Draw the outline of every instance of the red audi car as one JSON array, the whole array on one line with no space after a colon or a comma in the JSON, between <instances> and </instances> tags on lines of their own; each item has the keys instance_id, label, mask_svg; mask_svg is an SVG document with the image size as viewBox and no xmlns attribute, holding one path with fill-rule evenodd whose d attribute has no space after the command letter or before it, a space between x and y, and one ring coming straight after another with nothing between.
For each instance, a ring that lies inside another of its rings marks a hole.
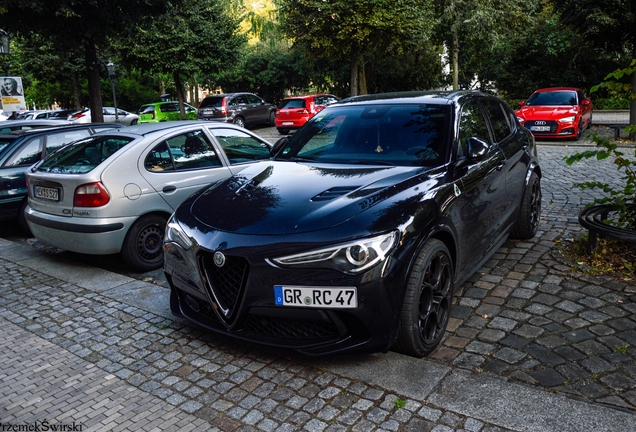
<instances>
[{"instance_id":1,"label":"red audi car","mask_svg":"<svg viewBox=\"0 0 636 432\"><path fill-rule=\"evenodd\" d=\"M592 113L593 107L592 102L581 89L568 87L556 87L536 90L527 101L520 102L521 108L515 112L521 124L530 130L536 138L564 138L579 139L585 129L591 127Z\"/></svg>"},{"instance_id":2,"label":"red audi car","mask_svg":"<svg viewBox=\"0 0 636 432\"><path fill-rule=\"evenodd\" d=\"M292 130L298 129L306 123L313 116L327 106L339 100L336 96L329 94L309 94L311 95L294 96L283 99L276 110L276 127L280 134L286 135Z\"/></svg>"}]
</instances>

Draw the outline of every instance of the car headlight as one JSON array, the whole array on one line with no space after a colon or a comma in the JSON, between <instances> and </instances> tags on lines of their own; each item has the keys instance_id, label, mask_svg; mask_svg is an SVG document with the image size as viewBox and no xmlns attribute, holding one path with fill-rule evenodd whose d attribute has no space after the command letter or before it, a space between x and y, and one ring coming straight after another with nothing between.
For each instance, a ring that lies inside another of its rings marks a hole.
<instances>
[{"instance_id":1,"label":"car headlight","mask_svg":"<svg viewBox=\"0 0 636 432\"><path fill-rule=\"evenodd\" d=\"M361 239L351 242L293 255L270 259L273 263L282 267L311 268L325 268L332 269L349 274L357 274L366 270L385 260L391 251L397 243L398 235L396 231L379 236Z\"/></svg>"},{"instance_id":2,"label":"car headlight","mask_svg":"<svg viewBox=\"0 0 636 432\"><path fill-rule=\"evenodd\" d=\"M178 223L171 219L170 219L166 227L164 238L164 242L172 242L176 243L181 246L185 250L190 249L193 245L193 244Z\"/></svg>"},{"instance_id":3,"label":"car headlight","mask_svg":"<svg viewBox=\"0 0 636 432\"><path fill-rule=\"evenodd\" d=\"M575 121L575 116L570 116L559 119L558 121L562 123L570 123Z\"/></svg>"}]
</instances>

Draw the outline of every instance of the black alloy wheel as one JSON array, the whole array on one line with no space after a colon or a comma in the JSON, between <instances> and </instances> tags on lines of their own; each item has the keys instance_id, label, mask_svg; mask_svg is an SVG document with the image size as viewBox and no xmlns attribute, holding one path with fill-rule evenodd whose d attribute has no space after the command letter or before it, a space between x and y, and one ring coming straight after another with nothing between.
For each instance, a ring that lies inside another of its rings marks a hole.
<instances>
[{"instance_id":1,"label":"black alloy wheel","mask_svg":"<svg viewBox=\"0 0 636 432\"><path fill-rule=\"evenodd\" d=\"M537 233L540 221L541 211L541 202L542 198L540 178L536 172L532 172L529 181L525 188L519 213L515 226L510 236L519 239L529 239L534 237Z\"/></svg>"},{"instance_id":2,"label":"black alloy wheel","mask_svg":"<svg viewBox=\"0 0 636 432\"><path fill-rule=\"evenodd\" d=\"M453 266L448 249L442 241L435 239L429 239L419 252L408 278L398 337L395 348L402 353L416 357L423 357L433 352L441 341L446 329L450 315L454 282Z\"/></svg>"}]
</instances>

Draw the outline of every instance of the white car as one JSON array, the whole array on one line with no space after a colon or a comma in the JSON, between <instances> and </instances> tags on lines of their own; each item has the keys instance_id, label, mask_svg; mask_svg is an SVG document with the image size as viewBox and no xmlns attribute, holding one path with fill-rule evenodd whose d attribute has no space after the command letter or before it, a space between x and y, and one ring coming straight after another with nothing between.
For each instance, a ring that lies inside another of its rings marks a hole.
<instances>
[{"instance_id":1,"label":"white car","mask_svg":"<svg viewBox=\"0 0 636 432\"><path fill-rule=\"evenodd\" d=\"M114 107L103 107L103 115L105 123L118 123L127 126L136 125L139 120L139 115L125 111L121 109L117 109L117 119L116 119ZM90 109L85 109L69 115L68 120L74 124L81 123L90 123L92 122Z\"/></svg>"},{"instance_id":2,"label":"white car","mask_svg":"<svg viewBox=\"0 0 636 432\"><path fill-rule=\"evenodd\" d=\"M161 267L163 263L162 241L167 220L174 211L187 197L211 184L228 178L242 170L253 162L270 158L271 145L267 141L236 125L202 121L185 121L137 125L95 135L72 143L47 157L27 171L28 205L24 213L33 236L43 242L73 252L96 255L103 255L119 253L130 266L143 272Z\"/></svg>"}]
</instances>

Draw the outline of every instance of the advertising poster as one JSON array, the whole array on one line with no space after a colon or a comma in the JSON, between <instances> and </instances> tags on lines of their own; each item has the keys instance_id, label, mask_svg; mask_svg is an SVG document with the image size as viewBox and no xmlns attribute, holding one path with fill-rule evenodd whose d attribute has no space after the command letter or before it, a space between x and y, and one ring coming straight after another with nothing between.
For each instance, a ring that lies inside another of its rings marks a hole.
<instances>
[{"instance_id":1,"label":"advertising poster","mask_svg":"<svg viewBox=\"0 0 636 432\"><path fill-rule=\"evenodd\" d=\"M6 76L4 77L0 77L0 92L2 103L2 107L3 111L8 112L26 110L26 105L24 95L24 90L23 90L21 77L10 77Z\"/></svg>"}]
</instances>

